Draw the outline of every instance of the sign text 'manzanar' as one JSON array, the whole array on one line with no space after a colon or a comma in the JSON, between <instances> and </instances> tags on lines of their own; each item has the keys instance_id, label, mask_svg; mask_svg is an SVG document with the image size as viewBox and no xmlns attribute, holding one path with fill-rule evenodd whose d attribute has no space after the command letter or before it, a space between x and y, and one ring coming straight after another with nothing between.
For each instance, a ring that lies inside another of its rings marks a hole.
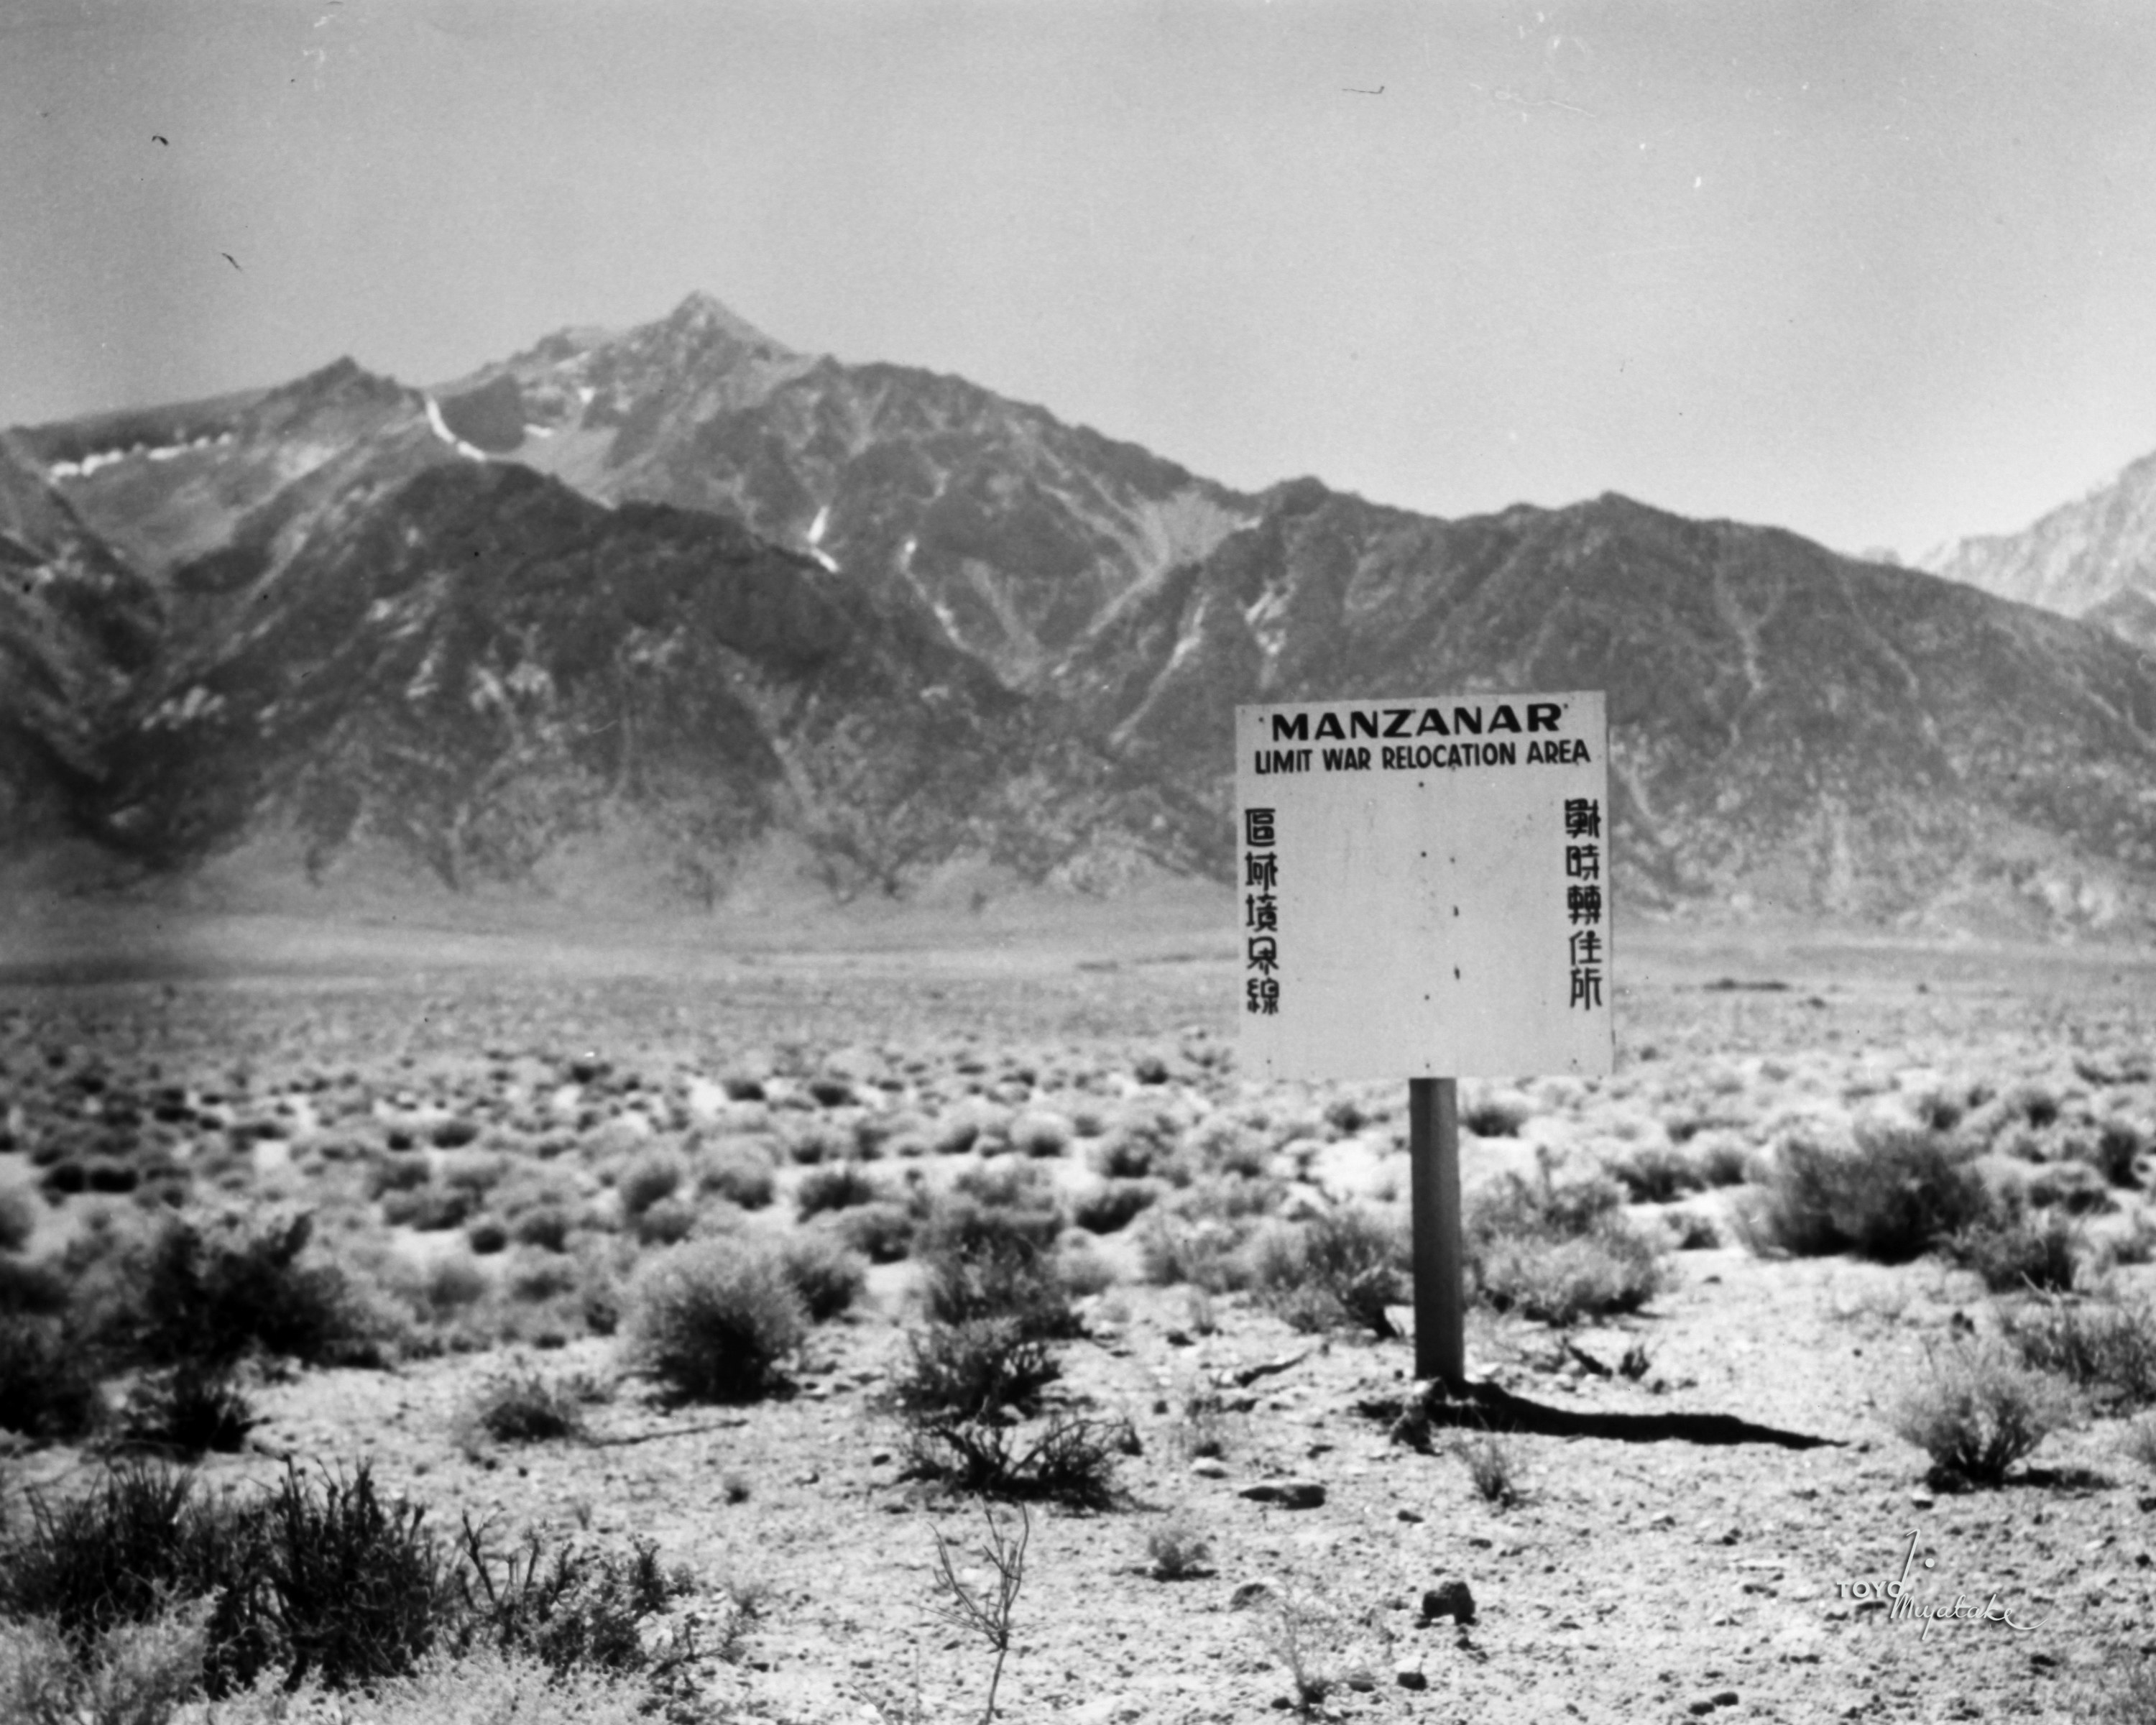
<instances>
[{"instance_id":1,"label":"sign text 'manzanar'","mask_svg":"<svg viewBox=\"0 0 2156 1725\"><path fill-rule=\"evenodd\" d=\"M1270 714L1272 742L1346 741L1358 737L1389 739L1435 735L1449 737L1486 734L1522 733L1521 716L1512 703L1499 703L1487 711L1481 706L1453 705L1450 726L1439 706L1378 707L1319 714L1314 730L1309 713ZM1554 732L1558 729L1563 710L1558 702L1526 702L1525 732Z\"/></svg>"}]
</instances>

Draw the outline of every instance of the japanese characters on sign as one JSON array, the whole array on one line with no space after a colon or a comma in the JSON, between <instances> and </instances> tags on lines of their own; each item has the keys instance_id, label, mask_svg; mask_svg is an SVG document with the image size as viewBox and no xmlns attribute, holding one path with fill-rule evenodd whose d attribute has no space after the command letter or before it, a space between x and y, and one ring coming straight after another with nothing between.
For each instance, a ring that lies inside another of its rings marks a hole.
<instances>
[{"instance_id":1,"label":"japanese characters on sign","mask_svg":"<svg viewBox=\"0 0 2156 1725\"><path fill-rule=\"evenodd\" d=\"M1243 810L1243 870L1245 949L1246 970L1245 1008L1250 1013L1277 1014L1280 998L1277 905L1277 857L1274 809L1251 808Z\"/></svg>"},{"instance_id":2,"label":"japanese characters on sign","mask_svg":"<svg viewBox=\"0 0 2156 1725\"><path fill-rule=\"evenodd\" d=\"M1593 692L1267 705L1238 708L1238 906L1244 1056L1269 1077L1362 1078L1608 1072L1611 1063L1609 834L1604 698Z\"/></svg>"}]
</instances>

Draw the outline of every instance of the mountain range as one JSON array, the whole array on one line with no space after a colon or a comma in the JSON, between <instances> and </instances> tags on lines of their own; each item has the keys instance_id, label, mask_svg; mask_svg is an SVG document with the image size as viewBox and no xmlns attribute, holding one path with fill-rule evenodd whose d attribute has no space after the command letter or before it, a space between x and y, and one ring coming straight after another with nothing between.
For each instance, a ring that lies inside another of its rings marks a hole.
<instances>
[{"instance_id":1,"label":"mountain range","mask_svg":"<svg viewBox=\"0 0 2156 1725\"><path fill-rule=\"evenodd\" d=\"M1153 876L1226 875L1235 703L1488 689L1608 689L1620 902L1670 912L1757 910L1974 926L2147 927L2156 904L2156 670L2133 643L2156 619L2147 591L2086 592L2104 616L2077 621L1928 572L1848 559L1779 529L1687 520L1620 497L1446 521L1376 505L1306 477L1246 493L955 377L793 352L697 295L663 320L621 333L571 328L449 384L418 389L341 362L278 388L0 432L0 819L15 857L65 850L72 879L181 874L239 849L324 883L388 855L457 890L616 891L624 870L660 894L711 905L773 855L834 893L908 892L954 873L1112 891ZM2083 595L2062 577L2030 598Z\"/></svg>"}]
</instances>

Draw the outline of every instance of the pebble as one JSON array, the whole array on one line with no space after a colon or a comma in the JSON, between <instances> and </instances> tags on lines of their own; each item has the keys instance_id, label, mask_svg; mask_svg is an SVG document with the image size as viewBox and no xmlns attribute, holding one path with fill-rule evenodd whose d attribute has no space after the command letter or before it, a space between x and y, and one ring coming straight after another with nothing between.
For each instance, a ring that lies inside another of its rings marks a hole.
<instances>
[{"instance_id":1,"label":"pebble","mask_svg":"<svg viewBox=\"0 0 2156 1725\"><path fill-rule=\"evenodd\" d=\"M1241 1488L1239 1495L1249 1501L1277 1505L1292 1510L1311 1509L1322 1507L1327 1500L1327 1490L1322 1483L1305 1479L1262 1482Z\"/></svg>"},{"instance_id":2,"label":"pebble","mask_svg":"<svg viewBox=\"0 0 2156 1725\"><path fill-rule=\"evenodd\" d=\"M1394 1668L1394 1681L1397 1686L1413 1691L1425 1690L1428 1686L1427 1676L1419 1662L1404 1662Z\"/></svg>"},{"instance_id":3,"label":"pebble","mask_svg":"<svg viewBox=\"0 0 2156 1725\"><path fill-rule=\"evenodd\" d=\"M1199 1459L1191 1465L1190 1473L1201 1477L1217 1479L1225 1477L1228 1472L1225 1464L1215 1458Z\"/></svg>"},{"instance_id":4,"label":"pebble","mask_svg":"<svg viewBox=\"0 0 2156 1725\"><path fill-rule=\"evenodd\" d=\"M1442 1579L1436 1587L1424 1591L1421 1603L1422 1615L1425 1623L1449 1617L1463 1627L1476 1621L1476 1606L1467 1582L1457 1577Z\"/></svg>"}]
</instances>

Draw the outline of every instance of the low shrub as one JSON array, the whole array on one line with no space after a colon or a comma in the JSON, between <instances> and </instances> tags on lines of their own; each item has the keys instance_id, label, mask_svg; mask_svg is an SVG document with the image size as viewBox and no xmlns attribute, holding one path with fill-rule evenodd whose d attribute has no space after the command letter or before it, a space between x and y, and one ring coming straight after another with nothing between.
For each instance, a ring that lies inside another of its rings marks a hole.
<instances>
[{"instance_id":1,"label":"low shrub","mask_svg":"<svg viewBox=\"0 0 2156 1725\"><path fill-rule=\"evenodd\" d=\"M556 1253L566 1252L576 1219L567 1207L552 1203L543 1203L518 1214L510 1228L511 1235L516 1243Z\"/></svg>"},{"instance_id":2,"label":"low shrub","mask_svg":"<svg viewBox=\"0 0 2156 1725\"><path fill-rule=\"evenodd\" d=\"M661 1571L648 1544L619 1554L576 1544L549 1548L535 1535L506 1553L494 1553L467 1517L460 1538L445 1547L425 1530L424 1507L382 1500L364 1465L351 1476L287 1472L268 1493L208 1496L187 1472L132 1465L109 1471L92 1489L62 1501L33 1495L28 1521L0 1536L0 1717L37 1720L20 1702L26 1670L74 1708L54 1717L162 1725L174 1702L198 1688L218 1704L203 1720L329 1717L327 1710L287 1712L286 1697L341 1692L333 1717L352 1722L434 1660L525 1656L573 1694L592 1671L648 1674L686 1654L685 1631L654 1635L649 1620L688 1587L686 1576ZM150 1693L149 1676L169 1674L150 1712L100 1712L124 1651L136 1695ZM508 1717L490 1712L404 1717Z\"/></svg>"},{"instance_id":3,"label":"low shrub","mask_svg":"<svg viewBox=\"0 0 2156 1725\"><path fill-rule=\"evenodd\" d=\"M1535 1182L1512 1174L1474 1194L1463 1223L1469 1281L1477 1296L1494 1308L1565 1327L1587 1317L1636 1310L1666 1286L1669 1272L1656 1243L1631 1224L1622 1214L1623 1190L1606 1176L1559 1182L1547 1158Z\"/></svg>"},{"instance_id":4,"label":"low shrub","mask_svg":"<svg viewBox=\"0 0 2156 1725\"><path fill-rule=\"evenodd\" d=\"M810 1320L826 1322L850 1308L866 1290L866 1265L861 1256L830 1236L817 1233L792 1235L775 1249L780 1269L801 1300Z\"/></svg>"},{"instance_id":5,"label":"low shrub","mask_svg":"<svg viewBox=\"0 0 2156 1725\"><path fill-rule=\"evenodd\" d=\"M1098 1235L1120 1231L1159 1199L1160 1187L1147 1180L1128 1179L1111 1181L1081 1194L1072 1205L1073 1221L1079 1227Z\"/></svg>"},{"instance_id":6,"label":"low shrub","mask_svg":"<svg viewBox=\"0 0 2156 1725\"><path fill-rule=\"evenodd\" d=\"M2134 1408L2156 1404L2156 1308L2107 1299L2085 1301L2056 1298L2002 1309L1998 1315L2001 1337L2026 1366L2061 1377Z\"/></svg>"},{"instance_id":7,"label":"low shrub","mask_svg":"<svg viewBox=\"0 0 2156 1725\"><path fill-rule=\"evenodd\" d=\"M890 1201L880 1201L847 1209L839 1213L833 1224L834 1235L850 1248L860 1254L874 1265L901 1261L911 1253L917 1220L906 1204Z\"/></svg>"},{"instance_id":8,"label":"low shrub","mask_svg":"<svg viewBox=\"0 0 2156 1725\"><path fill-rule=\"evenodd\" d=\"M146 1376L134 1386L121 1419L121 1432L130 1445L152 1448L192 1459L210 1451L233 1453L240 1450L256 1419L248 1398L228 1368L187 1364Z\"/></svg>"},{"instance_id":9,"label":"low shrub","mask_svg":"<svg viewBox=\"0 0 2156 1725\"><path fill-rule=\"evenodd\" d=\"M1891 1409L1893 1430L1931 1456L1933 1474L1945 1481L1997 1486L2010 1467L2034 1450L2045 1436L2076 1416L2073 1395L2056 1378L2027 1368L1996 1347L1977 1344L1961 1347L1931 1356L1924 1378L1905 1391Z\"/></svg>"},{"instance_id":10,"label":"low shrub","mask_svg":"<svg viewBox=\"0 0 2156 1725\"><path fill-rule=\"evenodd\" d=\"M1499 1432L1486 1431L1455 1435L1451 1452L1464 1464L1479 1497L1500 1507L1508 1507L1518 1502L1522 1495L1517 1456L1512 1445Z\"/></svg>"},{"instance_id":11,"label":"low shrub","mask_svg":"<svg viewBox=\"0 0 2156 1725\"><path fill-rule=\"evenodd\" d=\"M653 1148L635 1155L617 1176L614 1184L624 1215L633 1220L661 1200L672 1197L681 1187L687 1173L682 1158L670 1149Z\"/></svg>"},{"instance_id":12,"label":"low shrub","mask_svg":"<svg viewBox=\"0 0 2156 1725\"><path fill-rule=\"evenodd\" d=\"M1532 1101L1517 1092L1498 1091L1471 1098L1460 1114L1460 1125L1477 1137L1516 1137L1533 1111Z\"/></svg>"},{"instance_id":13,"label":"low shrub","mask_svg":"<svg viewBox=\"0 0 2156 1725\"><path fill-rule=\"evenodd\" d=\"M1343 1322L1368 1328L1381 1337L1397 1335L1385 1308L1410 1298L1405 1278L1412 1263L1406 1230L1399 1221L1358 1206L1342 1206L1299 1224L1280 1224L1260 1235L1251 1248L1252 1285L1262 1297L1297 1327L1317 1328Z\"/></svg>"},{"instance_id":14,"label":"low shrub","mask_svg":"<svg viewBox=\"0 0 2156 1725\"><path fill-rule=\"evenodd\" d=\"M1909 1260L1991 1216L1992 1202L1967 1149L1928 1131L1888 1127L1866 1132L1851 1151L1832 1148L1800 1137L1785 1139L1774 1154L1765 1192L1741 1217L1747 1243L1759 1250L1808 1255L1847 1251L1888 1264Z\"/></svg>"},{"instance_id":15,"label":"low shrub","mask_svg":"<svg viewBox=\"0 0 2156 1725\"><path fill-rule=\"evenodd\" d=\"M1074 1124L1067 1117L1050 1111L1034 1110L1020 1115L1009 1128L1013 1150L1027 1158L1045 1158L1060 1156L1070 1149L1075 1136Z\"/></svg>"},{"instance_id":16,"label":"low shrub","mask_svg":"<svg viewBox=\"0 0 2156 1725\"><path fill-rule=\"evenodd\" d=\"M915 1255L922 1270L921 1289L927 1315L934 1322L957 1323L979 1317L1011 1317L1029 1334L1050 1339L1075 1335L1080 1328L1066 1286L1057 1275L1052 1251L1062 1220L1055 1212L990 1207L960 1195L938 1203L915 1238Z\"/></svg>"},{"instance_id":17,"label":"low shrub","mask_svg":"<svg viewBox=\"0 0 2156 1725\"><path fill-rule=\"evenodd\" d=\"M1956 1263L1979 1274L1989 1292L1999 1293L2029 1288L2043 1293L2071 1290L2087 1243L2082 1230L2065 1213L2051 1212L2033 1219L2020 1205L2008 1203L1993 1217L1962 1229L1943 1242L1946 1255Z\"/></svg>"},{"instance_id":18,"label":"low shrub","mask_svg":"<svg viewBox=\"0 0 2156 1725\"><path fill-rule=\"evenodd\" d=\"M200 1691L208 1645L209 1600L173 1602L149 1621L118 1623L100 1634L80 1653L45 1620L0 1621L0 1717L19 1725L162 1725Z\"/></svg>"},{"instance_id":19,"label":"low shrub","mask_svg":"<svg viewBox=\"0 0 2156 1725\"><path fill-rule=\"evenodd\" d=\"M803 1220L822 1212L842 1209L875 1202L884 1195L880 1186L857 1162L849 1161L814 1168L803 1176L796 1191L795 1204L797 1216Z\"/></svg>"},{"instance_id":20,"label":"low shrub","mask_svg":"<svg viewBox=\"0 0 2156 1725\"><path fill-rule=\"evenodd\" d=\"M1128 1450L1135 1440L1128 1426L1058 1412L1029 1437L1025 1428L996 1420L927 1420L916 1423L910 1434L907 1469L912 1477L935 1481L961 1493L1013 1500L1050 1501L1075 1509L1106 1510L1119 1502L1114 1476L1116 1455Z\"/></svg>"},{"instance_id":21,"label":"low shrub","mask_svg":"<svg viewBox=\"0 0 2156 1725\"><path fill-rule=\"evenodd\" d=\"M2138 1164L2140 1157L2151 1147L2148 1134L2134 1122L2116 1117L2102 1122L2087 1152L2087 1160L2113 1187L2135 1189L2139 1185Z\"/></svg>"},{"instance_id":22,"label":"low shrub","mask_svg":"<svg viewBox=\"0 0 2156 1725\"><path fill-rule=\"evenodd\" d=\"M256 1216L227 1214L170 1215L157 1225L146 1247L130 1250L123 1258L124 1301L110 1319L112 1342L124 1359L152 1367L228 1367L252 1353L278 1354L308 1365L381 1364L388 1339L383 1321L337 1266L317 1255L305 1255L312 1221L306 1214Z\"/></svg>"},{"instance_id":23,"label":"low shrub","mask_svg":"<svg viewBox=\"0 0 2156 1725\"><path fill-rule=\"evenodd\" d=\"M776 1257L716 1240L676 1246L644 1264L635 1280L629 1313L628 1354L634 1366L660 1379L673 1393L694 1400L741 1400L760 1396L780 1382L783 1363L803 1340L808 1319L801 1296Z\"/></svg>"},{"instance_id":24,"label":"low shrub","mask_svg":"<svg viewBox=\"0 0 2156 1725\"><path fill-rule=\"evenodd\" d=\"M444 1231L460 1227L477 1211L478 1195L468 1190L430 1183L384 1194L381 1204L383 1221L391 1227L405 1226L423 1232Z\"/></svg>"},{"instance_id":25,"label":"low shrub","mask_svg":"<svg viewBox=\"0 0 2156 1725\"><path fill-rule=\"evenodd\" d=\"M954 1323L933 1323L909 1333L907 1361L894 1376L889 1393L890 1405L899 1415L916 1422L953 1418L963 1420L983 1419L1005 1407L1026 1414L1036 1410L1041 1393L1060 1377L1062 1368L1049 1345L1007 1317L984 1317Z\"/></svg>"},{"instance_id":26,"label":"low shrub","mask_svg":"<svg viewBox=\"0 0 2156 1725\"><path fill-rule=\"evenodd\" d=\"M701 1191L751 1210L766 1208L776 1196L776 1179L771 1158L743 1143L725 1145L706 1154L696 1169L696 1183Z\"/></svg>"},{"instance_id":27,"label":"low shrub","mask_svg":"<svg viewBox=\"0 0 2156 1725\"><path fill-rule=\"evenodd\" d=\"M486 1379L475 1392L468 1410L469 1423L477 1431L497 1441L512 1443L572 1439L584 1435L583 1395L578 1386L551 1380L529 1367L500 1373Z\"/></svg>"},{"instance_id":28,"label":"low shrub","mask_svg":"<svg viewBox=\"0 0 2156 1725\"><path fill-rule=\"evenodd\" d=\"M1157 1580L1171 1581L1199 1578L1210 1574L1211 1543L1194 1516L1186 1512L1173 1514L1148 1530L1146 1540L1146 1553L1150 1572Z\"/></svg>"},{"instance_id":29,"label":"low shrub","mask_svg":"<svg viewBox=\"0 0 2156 1725\"><path fill-rule=\"evenodd\" d=\"M1662 1204L1703 1189L1707 1180L1689 1153L1668 1146L1637 1144L1610 1158L1605 1164L1609 1173L1619 1181L1631 1202Z\"/></svg>"},{"instance_id":30,"label":"low shrub","mask_svg":"<svg viewBox=\"0 0 2156 1725\"><path fill-rule=\"evenodd\" d=\"M651 1204L633 1217L632 1230L638 1244L646 1246L673 1245L687 1239L696 1230L701 1217L694 1205L678 1196L669 1195Z\"/></svg>"},{"instance_id":31,"label":"low shrub","mask_svg":"<svg viewBox=\"0 0 2156 1725\"><path fill-rule=\"evenodd\" d=\"M1248 1222L1203 1218L1189 1219L1158 1207L1147 1212L1139 1223L1136 1236L1142 1276L1153 1286L1187 1284L1209 1294L1225 1293L1249 1287L1253 1275L1245 1249L1251 1230Z\"/></svg>"},{"instance_id":32,"label":"low shrub","mask_svg":"<svg viewBox=\"0 0 2156 1725\"><path fill-rule=\"evenodd\" d=\"M107 1411L95 1360L85 1340L58 1317L31 1313L0 1312L0 1427L41 1441L69 1442L90 1435L102 1424Z\"/></svg>"}]
</instances>

